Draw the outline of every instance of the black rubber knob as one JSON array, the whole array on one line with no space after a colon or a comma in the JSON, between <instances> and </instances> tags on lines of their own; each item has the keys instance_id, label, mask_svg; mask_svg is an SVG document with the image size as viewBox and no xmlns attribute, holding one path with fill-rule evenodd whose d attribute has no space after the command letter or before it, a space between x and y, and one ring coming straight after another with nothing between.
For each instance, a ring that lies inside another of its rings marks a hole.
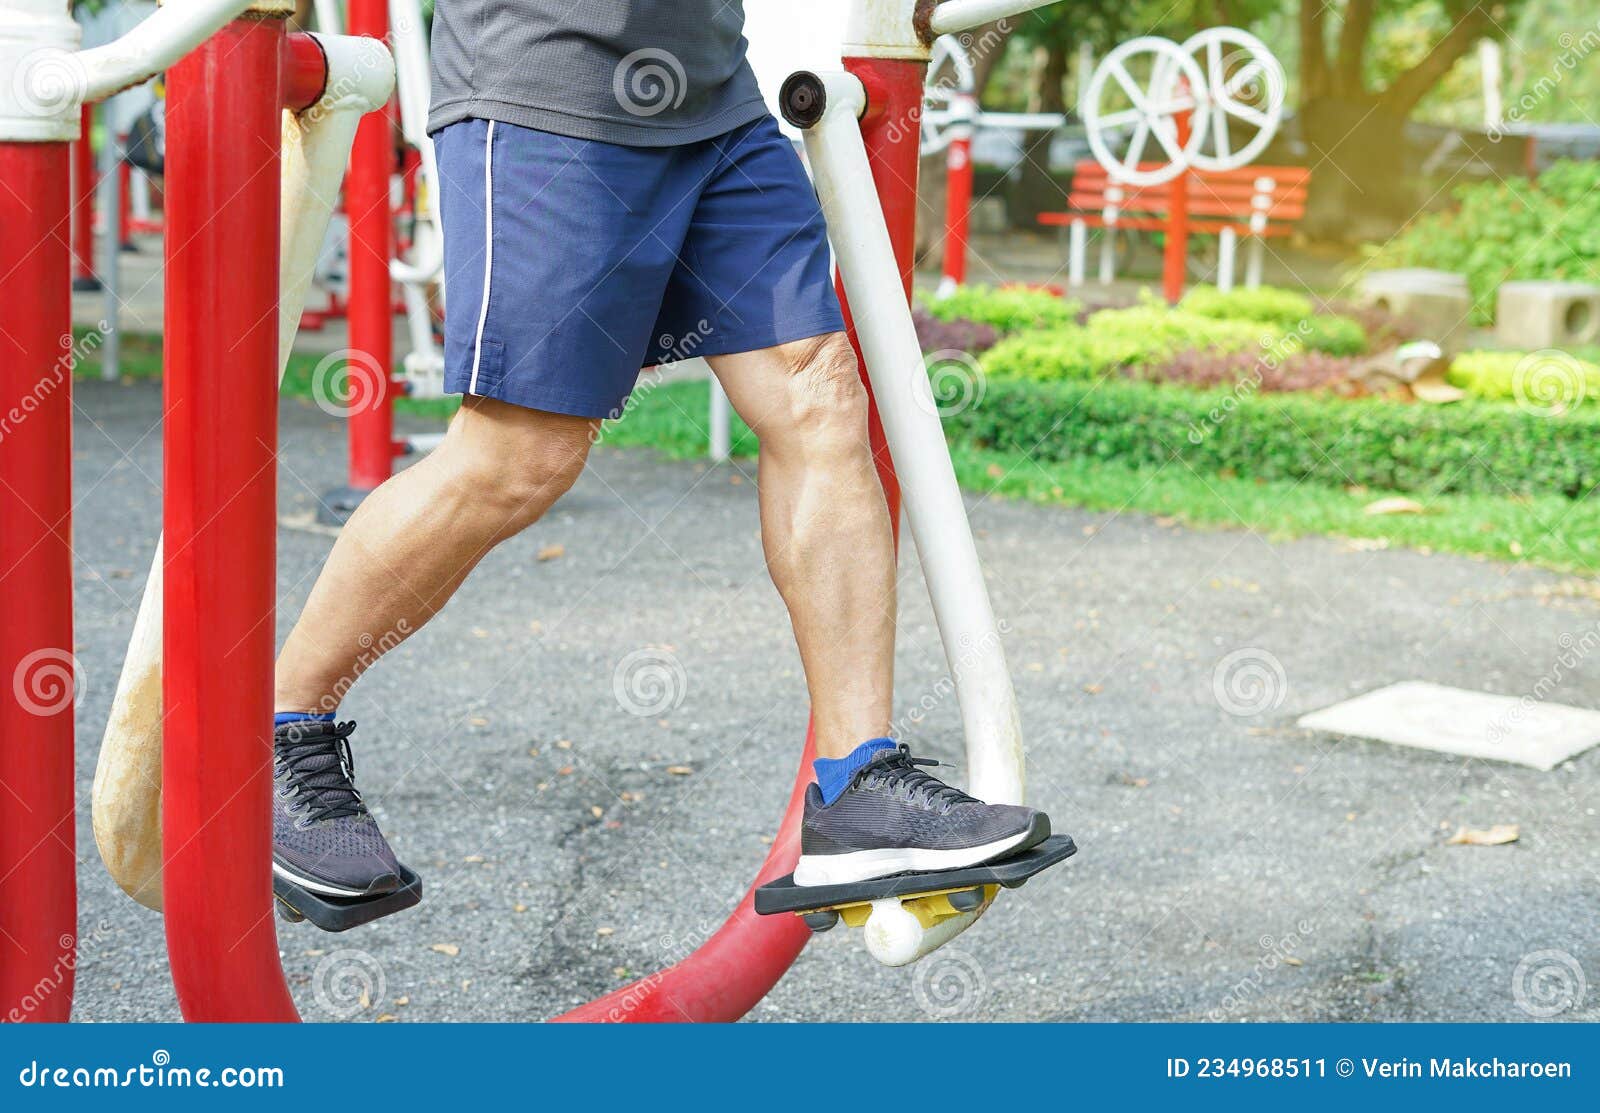
<instances>
[{"instance_id":1,"label":"black rubber knob","mask_svg":"<svg viewBox=\"0 0 1600 1113\"><path fill-rule=\"evenodd\" d=\"M826 93L822 80L814 73L807 71L795 71L785 80L780 90L779 102L783 116L790 124L803 129L810 128L820 121L826 106Z\"/></svg>"}]
</instances>

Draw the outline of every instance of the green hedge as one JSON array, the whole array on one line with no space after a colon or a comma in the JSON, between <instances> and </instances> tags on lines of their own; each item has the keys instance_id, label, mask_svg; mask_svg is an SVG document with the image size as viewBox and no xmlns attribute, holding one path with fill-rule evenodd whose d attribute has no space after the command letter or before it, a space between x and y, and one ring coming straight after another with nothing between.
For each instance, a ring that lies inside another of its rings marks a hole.
<instances>
[{"instance_id":1,"label":"green hedge","mask_svg":"<svg viewBox=\"0 0 1600 1113\"><path fill-rule=\"evenodd\" d=\"M1453 360L1448 376L1450 383L1477 397L1501 401L1512 400L1540 409L1570 409L1580 404L1592 405L1600 399L1600 366L1558 350L1540 352L1478 351L1463 353Z\"/></svg>"},{"instance_id":2,"label":"green hedge","mask_svg":"<svg viewBox=\"0 0 1600 1113\"><path fill-rule=\"evenodd\" d=\"M921 299L922 307L932 316L941 321L971 320L987 324L1003 335L1029 329L1056 328L1074 324L1083 307L1078 302L1057 297L1047 292L1020 287L997 288L979 285L958 287L945 297Z\"/></svg>"},{"instance_id":3,"label":"green hedge","mask_svg":"<svg viewBox=\"0 0 1600 1113\"><path fill-rule=\"evenodd\" d=\"M958 442L1033 455L1044 461L1105 460L1136 467L1183 461L1202 474L1225 473L1258 480L1304 480L1328 486L1356 485L1421 493L1560 494L1570 498L1586 494L1600 479L1600 417L1586 410L1556 418L1498 404L1470 401L1444 406L1409 405L1374 399L1347 401L1304 395L1267 395L1225 390L1202 391L1125 381L1035 383L991 379L981 403L946 418L947 433Z\"/></svg>"},{"instance_id":4,"label":"green hedge","mask_svg":"<svg viewBox=\"0 0 1600 1113\"><path fill-rule=\"evenodd\" d=\"M1180 301L1179 308L1191 313L1208 318L1273 322L1290 327L1314 314L1314 307L1310 298L1298 292L1275 287L1237 288L1224 293L1213 286L1202 285L1191 288Z\"/></svg>"},{"instance_id":5,"label":"green hedge","mask_svg":"<svg viewBox=\"0 0 1600 1113\"><path fill-rule=\"evenodd\" d=\"M1160 363L1180 351L1192 349L1232 352L1258 350L1264 358L1282 359L1302 349L1351 356L1365 350L1366 337L1359 323L1338 316L1310 316L1288 326L1257 320L1218 319L1153 303L1128 308L1096 312L1081 326L1026 332L1002 341L983 356L984 372L993 377L1047 381L1097 379L1122 369L1159 372Z\"/></svg>"}]
</instances>

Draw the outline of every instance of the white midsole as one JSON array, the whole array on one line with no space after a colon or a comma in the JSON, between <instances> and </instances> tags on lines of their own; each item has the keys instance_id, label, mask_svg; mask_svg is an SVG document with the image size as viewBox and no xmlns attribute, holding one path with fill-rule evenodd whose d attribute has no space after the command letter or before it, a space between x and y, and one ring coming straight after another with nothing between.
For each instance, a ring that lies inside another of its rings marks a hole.
<instances>
[{"instance_id":1,"label":"white midsole","mask_svg":"<svg viewBox=\"0 0 1600 1113\"><path fill-rule=\"evenodd\" d=\"M291 871L274 860L273 865L273 872L302 888L325 895L348 897L358 897L369 896L367 892L333 886L304 877Z\"/></svg>"},{"instance_id":2,"label":"white midsole","mask_svg":"<svg viewBox=\"0 0 1600 1113\"><path fill-rule=\"evenodd\" d=\"M987 844L966 848L943 850L908 848L884 848L828 855L801 855L793 875L794 885L807 886L856 883L907 871L933 871L958 869L982 864L1002 854L1025 840L1031 831L1025 830L1012 836Z\"/></svg>"}]
</instances>

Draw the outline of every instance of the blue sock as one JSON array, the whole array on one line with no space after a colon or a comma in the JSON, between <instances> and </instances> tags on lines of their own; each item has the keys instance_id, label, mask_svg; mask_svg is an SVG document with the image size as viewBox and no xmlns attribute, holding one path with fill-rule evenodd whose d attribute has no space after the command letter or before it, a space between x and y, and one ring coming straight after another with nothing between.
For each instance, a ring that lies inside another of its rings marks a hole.
<instances>
[{"instance_id":1,"label":"blue sock","mask_svg":"<svg viewBox=\"0 0 1600 1113\"><path fill-rule=\"evenodd\" d=\"M816 758L813 763L818 785L825 805L830 805L839 797L849 784L854 774L871 760L877 753L895 748L896 744L892 738L883 737L865 741L843 759Z\"/></svg>"},{"instance_id":2,"label":"blue sock","mask_svg":"<svg viewBox=\"0 0 1600 1113\"><path fill-rule=\"evenodd\" d=\"M306 721L325 722L334 722L334 713L328 713L322 714L316 713L290 711L288 712L276 712L274 718L274 727L290 723Z\"/></svg>"}]
</instances>

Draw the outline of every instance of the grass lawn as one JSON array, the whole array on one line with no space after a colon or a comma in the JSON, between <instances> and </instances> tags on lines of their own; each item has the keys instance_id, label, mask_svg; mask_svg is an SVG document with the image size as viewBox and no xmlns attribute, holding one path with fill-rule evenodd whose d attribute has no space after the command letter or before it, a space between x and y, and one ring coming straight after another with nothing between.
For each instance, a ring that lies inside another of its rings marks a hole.
<instances>
[{"instance_id":1,"label":"grass lawn","mask_svg":"<svg viewBox=\"0 0 1600 1113\"><path fill-rule=\"evenodd\" d=\"M1571 500L1557 496L1531 498L1451 495L1421 497L1425 513L1370 516L1364 508L1390 492L1347 490L1316 485L1197 474L1179 462L1159 468L1130 468L1094 460L1039 464L1024 456L955 445L953 451L957 475L968 490L1043 503L1161 515L1198 527L1248 527L1274 538L1325 535L1529 563L1569 571L1600 572L1600 500ZM647 447L675 459L704 458L708 447L708 386L703 381L653 385L646 378L636 392L623 419L606 424L601 443L617 447ZM121 369L125 378L156 378L160 372L159 342L150 336L124 335ZM317 356L292 356L283 387L286 395L310 398ZM445 418L456 409L456 399L401 399L396 402L399 413ZM731 425L735 456L754 456L757 442L736 416ZM98 378L99 364L92 354L76 369L79 377Z\"/></svg>"}]
</instances>

